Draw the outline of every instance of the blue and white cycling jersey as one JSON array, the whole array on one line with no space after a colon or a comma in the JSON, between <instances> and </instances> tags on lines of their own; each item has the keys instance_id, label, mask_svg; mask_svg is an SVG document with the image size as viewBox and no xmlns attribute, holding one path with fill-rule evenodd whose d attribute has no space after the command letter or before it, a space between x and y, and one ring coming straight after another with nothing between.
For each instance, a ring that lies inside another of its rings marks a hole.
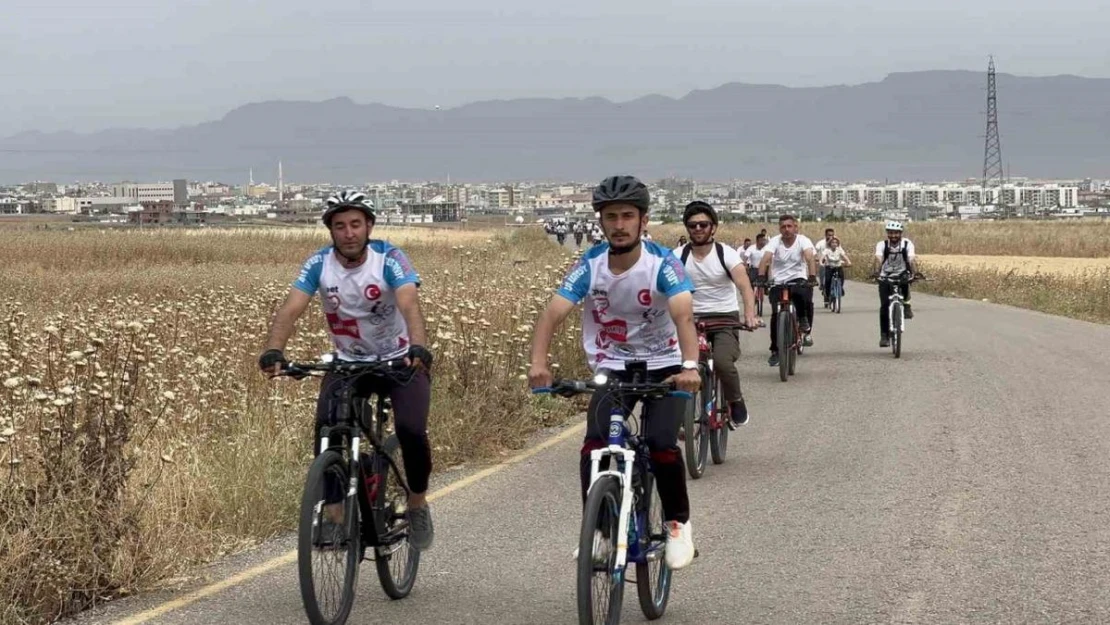
<instances>
[{"instance_id":1,"label":"blue and white cycling jersey","mask_svg":"<svg viewBox=\"0 0 1110 625\"><path fill-rule=\"evenodd\" d=\"M367 259L358 267L346 268L337 259L332 245L322 248L305 262L293 286L311 296L319 292L329 332L340 359L361 361L394 359L406 355L410 342L407 324L396 306L395 289L407 284L420 285L419 277L405 253L383 240L369 240Z\"/></svg>"},{"instance_id":2,"label":"blue and white cycling jersey","mask_svg":"<svg viewBox=\"0 0 1110 625\"><path fill-rule=\"evenodd\" d=\"M583 342L591 371L603 366L612 370L623 370L628 360L645 360L651 370L680 365L681 355L676 328L670 316L667 300L676 294L693 291L694 287L679 261L666 247L644 240L640 259L631 269L619 275L612 274L608 265L609 243L600 244L590 249L569 271L556 293L575 304L585 301L582 314Z\"/></svg>"}]
</instances>

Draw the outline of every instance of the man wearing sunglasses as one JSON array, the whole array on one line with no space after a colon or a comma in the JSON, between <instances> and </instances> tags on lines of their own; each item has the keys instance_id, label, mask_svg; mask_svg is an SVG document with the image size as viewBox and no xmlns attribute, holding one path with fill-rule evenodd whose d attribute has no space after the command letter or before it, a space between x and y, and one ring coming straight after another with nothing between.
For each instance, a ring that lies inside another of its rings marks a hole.
<instances>
[{"instance_id":1,"label":"man wearing sunglasses","mask_svg":"<svg viewBox=\"0 0 1110 625\"><path fill-rule=\"evenodd\" d=\"M685 245L674 250L694 284L693 309L696 320L728 319L734 321L741 321L737 294L739 288L744 304L743 322L750 327L757 327L754 294L743 260L737 250L714 240L718 219L715 209L707 202L695 201L686 206L683 219L690 241ZM735 363L740 356L738 331L734 329L708 330L706 339L712 344L714 366L721 379L724 397L730 408L730 426L738 426L748 423L748 413Z\"/></svg>"}]
</instances>

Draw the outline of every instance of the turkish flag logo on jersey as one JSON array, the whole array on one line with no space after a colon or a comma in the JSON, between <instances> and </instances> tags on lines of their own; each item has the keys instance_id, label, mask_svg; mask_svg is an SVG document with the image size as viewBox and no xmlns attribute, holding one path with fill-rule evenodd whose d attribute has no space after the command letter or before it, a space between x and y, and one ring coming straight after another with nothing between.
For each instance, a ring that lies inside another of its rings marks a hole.
<instances>
[{"instance_id":1,"label":"turkish flag logo on jersey","mask_svg":"<svg viewBox=\"0 0 1110 625\"><path fill-rule=\"evenodd\" d=\"M373 301L379 299L381 296L381 290L379 286L375 284L371 284L364 289L364 294L367 299Z\"/></svg>"},{"instance_id":2,"label":"turkish flag logo on jersey","mask_svg":"<svg viewBox=\"0 0 1110 625\"><path fill-rule=\"evenodd\" d=\"M652 302L651 293L649 289L643 289L638 292L637 299L640 304L644 306L651 306Z\"/></svg>"},{"instance_id":3,"label":"turkish flag logo on jersey","mask_svg":"<svg viewBox=\"0 0 1110 625\"><path fill-rule=\"evenodd\" d=\"M357 339L361 338L357 320L355 319L344 319L335 313L326 313L325 316L331 332L335 336L345 336Z\"/></svg>"}]
</instances>

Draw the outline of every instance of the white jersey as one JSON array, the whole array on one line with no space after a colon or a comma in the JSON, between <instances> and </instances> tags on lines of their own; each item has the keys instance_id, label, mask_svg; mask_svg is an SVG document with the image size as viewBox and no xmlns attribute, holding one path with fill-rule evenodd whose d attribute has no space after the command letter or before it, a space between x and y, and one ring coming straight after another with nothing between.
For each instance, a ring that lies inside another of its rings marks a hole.
<instances>
[{"instance_id":1,"label":"white jersey","mask_svg":"<svg viewBox=\"0 0 1110 625\"><path fill-rule=\"evenodd\" d=\"M694 287L693 308L695 315L729 313L739 311L739 306L736 287L731 277L731 270L742 263L740 254L728 245L721 244L726 267L722 266L716 250L711 247L707 255L699 261L692 249L688 255L684 268ZM673 250L675 258L681 259L685 246Z\"/></svg>"},{"instance_id":2,"label":"white jersey","mask_svg":"<svg viewBox=\"0 0 1110 625\"><path fill-rule=\"evenodd\" d=\"M823 255L823 259L827 267L835 268L839 268L847 258L847 254L843 247L839 247L834 250L830 248L825 250Z\"/></svg>"},{"instance_id":3,"label":"white jersey","mask_svg":"<svg viewBox=\"0 0 1110 625\"><path fill-rule=\"evenodd\" d=\"M755 245L753 245L746 250L744 259L749 268L758 269L759 265L763 258L764 252L766 249L766 243L764 248L760 249Z\"/></svg>"},{"instance_id":4,"label":"white jersey","mask_svg":"<svg viewBox=\"0 0 1110 625\"><path fill-rule=\"evenodd\" d=\"M645 360L650 370L681 365L681 355L676 328L669 313L668 298L683 292L693 291L693 286L678 260L668 249L646 240L642 245L640 260L633 267L619 275L613 275L608 266L609 244L599 244L585 253L567 274L556 294L575 304L584 302L582 314L583 344L591 370L603 367L613 370L623 370L627 360Z\"/></svg>"},{"instance_id":5,"label":"white jersey","mask_svg":"<svg viewBox=\"0 0 1110 625\"><path fill-rule=\"evenodd\" d=\"M808 268L804 256L806 250L815 251L815 247L810 239L804 235L798 233L794 242L789 248L782 241L782 236L778 235L770 239L764 250L764 254L772 254L772 259L769 274L773 284L780 284L794 280L808 278Z\"/></svg>"},{"instance_id":6,"label":"white jersey","mask_svg":"<svg viewBox=\"0 0 1110 625\"><path fill-rule=\"evenodd\" d=\"M366 361L395 359L407 354L410 343L407 325L396 305L395 290L406 284L420 285L419 277L405 253L384 241L372 240L368 242L366 261L357 267L345 268L337 258L332 245L321 249L307 260L293 286L311 296L319 293L328 328L338 356L342 360Z\"/></svg>"},{"instance_id":7,"label":"white jersey","mask_svg":"<svg viewBox=\"0 0 1110 625\"><path fill-rule=\"evenodd\" d=\"M815 252L815 259L819 261L824 255L828 248L828 242L823 238L814 245Z\"/></svg>"},{"instance_id":8,"label":"white jersey","mask_svg":"<svg viewBox=\"0 0 1110 625\"><path fill-rule=\"evenodd\" d=\"M898 276L909 270L905 261L912 261L916 258L914 244L908 239L902 238L898 246L890 245L887 238L876 243L875 256L882 262L880 272L884 277ZM884 258L884 250L886 250L886 258ZM906 253L903 258L903 249Z\"/></svg>"}]
</instances>

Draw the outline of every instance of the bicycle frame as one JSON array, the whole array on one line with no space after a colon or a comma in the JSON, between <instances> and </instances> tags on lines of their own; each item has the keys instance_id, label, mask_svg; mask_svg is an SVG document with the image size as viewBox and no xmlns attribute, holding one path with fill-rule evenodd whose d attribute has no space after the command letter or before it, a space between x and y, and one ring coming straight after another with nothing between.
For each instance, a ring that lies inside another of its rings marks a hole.
<instances>
[{"instance_id":1,"label":"bicycle frame","mask_svg":"<svg viewBox=\"0 0 1110 625\"><path fill-rule=\"evenodd\" d=\"M600 477L611 476L616 477L621 485L622 497L618 521L618 540L615 567L618 571L623 571L630 559L634 562L643 561L645 554L640 554L638 541L629 546L629 529L634 495L632 485L633 471L637 457L637 450L629 448L628 439L632 438L625 422L626 416L622 410L616 408L610 415L608 447L590 451L591 467L590 489ZM600 470L602 458L616 458L616 469ZM642 523L637 519L637 537L643 530Z\"/></svg>"},{"instance_id":2,"label":"bicycle frame","mask_svg":"<svg viewBox=\"0 0 1110 625\"><path fill-rule=\"evenodd\" d=\"M889 313L890 332L905 332L905 319L903 314L899 316L899 327L895 327L895 317L894 313L896 308L904 308L904 298L896 287L894 291L890 296Z\"/></svg>"}]
</instances>

